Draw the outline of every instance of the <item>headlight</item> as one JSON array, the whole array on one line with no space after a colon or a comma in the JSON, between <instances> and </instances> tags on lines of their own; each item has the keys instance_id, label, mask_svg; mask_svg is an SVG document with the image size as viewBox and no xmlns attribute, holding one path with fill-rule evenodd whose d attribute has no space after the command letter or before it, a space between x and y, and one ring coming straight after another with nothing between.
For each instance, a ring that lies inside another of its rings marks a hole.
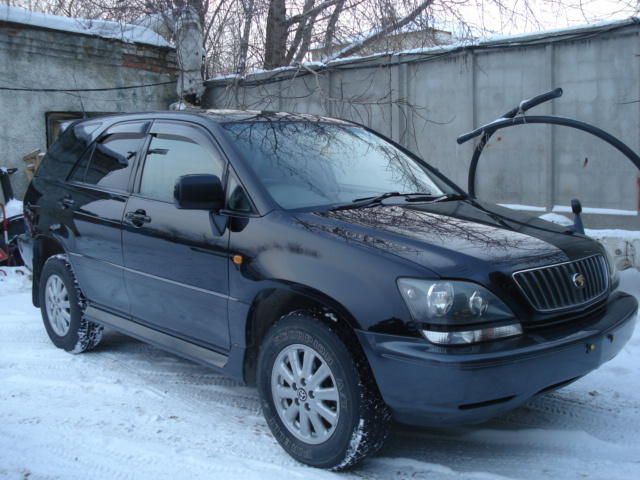
<instances>
[{"instance_id":1,"label":"headlight","mask_svg":"<svg viewBox=\"0 0 640 480\"><path fill-rule=\"evenodd\" d=\"M398 281L398 286L414 320L420 323L423 335L431 342L443 345L455 345L468 344L508 337L522 334L522 327L508 307L498 298L482 286L469 282L424 280L401 277Z\"/></svg>"}]
</instances>

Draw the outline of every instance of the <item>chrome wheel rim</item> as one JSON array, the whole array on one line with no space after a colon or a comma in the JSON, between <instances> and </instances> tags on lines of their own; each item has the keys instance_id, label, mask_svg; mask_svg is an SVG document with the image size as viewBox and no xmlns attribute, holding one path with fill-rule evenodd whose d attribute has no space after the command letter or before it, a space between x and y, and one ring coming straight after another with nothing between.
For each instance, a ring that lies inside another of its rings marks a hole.
<instances>
[{"instance_id":1,"label":"chrome wheel rim","mask_svg":"<svg viewBox=\"0 0 640 480\"><path fill-rule=\"evenodd\" d=\"M295 344L286 347L279 353L273 366L271 380L272 394L276 410L282 422L290 433L300 440L308 444L319 444L328 440L334 432L338 423L340 408L338 389L333 373L322 356L310 346Z\"/></svg>"},{"instance_id":2,"label":"chrome wheel rim","mask_svg":"<svg viewBox=\"0 0 640 480\"><path fill-rule=\"evenodd\" d=\"M62 279L57 275L53 274L47 280L45 288L45 305L49 322L54 332L59 336L65 336L68 332L70 327L71 315L70 304L68 292Z\"/></svg>"}]
</instances>

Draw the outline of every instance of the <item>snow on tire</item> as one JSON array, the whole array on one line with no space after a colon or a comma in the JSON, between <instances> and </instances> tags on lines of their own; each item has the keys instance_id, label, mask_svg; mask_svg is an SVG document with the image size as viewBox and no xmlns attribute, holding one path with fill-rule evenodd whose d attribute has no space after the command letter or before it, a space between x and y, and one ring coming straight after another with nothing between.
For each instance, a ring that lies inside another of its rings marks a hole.
<instances>
[{"instance_id":1,"label":"snow on tire","mask_svg":"<svg viewBox=\"0 0 640 480\"><path fill-rule=\"evenodd\" d=\"M328 321L322 312L296 311L284 316L270 329L261 345L258 362L257 382L263 413L273 434L282 447L296 460L309 465L338 471L351 467L381 448L387 435L390 418L390 412L380 395L365 357L356 339L346 331L342 324ZM323 370L322 378L314 375ZM322 417L319 424L317 413Z\"/></svg>"},{"instance_id":2,"label":"snow on tire","mask_svg":"<svg viewBox=\"0 0 640 480\"><path fill-rule=\"evenodd\" d=\"M48 335L54 345L71 353L81 353L95 348L101 341L104 327L85 319L84 313L86 302L66 255L58 254L47 259L42 270L39 287L40 305L43 321Z\"/></svg>"}]
</instances>

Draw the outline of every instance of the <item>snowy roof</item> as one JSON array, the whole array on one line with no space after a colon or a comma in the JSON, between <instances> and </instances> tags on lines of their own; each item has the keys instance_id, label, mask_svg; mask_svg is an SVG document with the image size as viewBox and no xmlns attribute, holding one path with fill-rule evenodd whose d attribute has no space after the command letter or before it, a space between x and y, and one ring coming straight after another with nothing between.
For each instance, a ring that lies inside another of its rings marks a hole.
<instances>
[{"instance_id":1,"label":"snowy roof","mask_svg":"<svg viewBox=\"0 0 640 480\"><path fill-rule=\"evenodd\" d=\"M55 30L118 40L129 43L138 43L161 47L171 47L170 43L157 33L150 29L143 26L110 21L66 17L31 11L23 8L4 5L0 5L0 21L8 22Z\"/></svg>"}]
</instances>

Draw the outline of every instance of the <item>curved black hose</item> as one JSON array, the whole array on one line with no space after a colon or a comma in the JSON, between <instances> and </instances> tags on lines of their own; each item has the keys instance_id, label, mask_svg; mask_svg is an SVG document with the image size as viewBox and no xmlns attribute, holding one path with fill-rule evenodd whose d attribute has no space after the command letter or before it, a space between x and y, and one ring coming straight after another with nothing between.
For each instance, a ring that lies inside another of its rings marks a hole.
<instances>
[{"instance_id":1,"label":"curved black hose","mask_svg":"<svg viewBox=\"0 0 640 480\"><path fill-rule=\"evenodd\" d=\"M507 112L494 122L482 126L468 133L461 135L457 138L457 143L462 144L473 138L490 130L494 130L494 125L504 119L511 119L517 116L518 114L523 113L534 107L546 102L562 96L563 92L562 88L557 88L555 89L523 101L517 106Z\"/></svg>"},{"instance_id":2,"label":"curved black hose","mask_svg":"<svg viewBox=\"0 0 640 480\"><path fill-rule=\"evenodd\" d=\"M586 132L606 142L619 151L625 156L640 170L640 157L631 148L614 136L603 130L590 124L569 118L545 115L539 116L522 116L510 119L508 118L499 119L491 124L489 129L485 128L482 139L474 151L469 170L468 185L468 192L470 196L475 198L475 180L478 162L482 152L488 140L497 130L513 126L527 124L550 124L564 126L572 128Z\"/></svg>"}]
</instances>

